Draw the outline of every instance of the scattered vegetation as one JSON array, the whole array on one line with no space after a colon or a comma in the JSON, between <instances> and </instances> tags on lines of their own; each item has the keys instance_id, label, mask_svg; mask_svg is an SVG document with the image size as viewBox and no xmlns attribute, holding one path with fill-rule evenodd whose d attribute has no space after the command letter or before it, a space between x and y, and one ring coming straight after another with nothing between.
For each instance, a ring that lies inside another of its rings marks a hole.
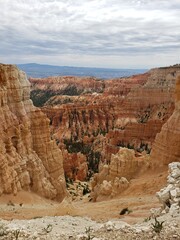
<instances>
[{"instance_id":1,"label":"scattered vegetation","mask_svg":"<svg viewBox=\"0 0 180 240\"><path fill-rule=\"evenodd\" d=\"M55 93L50 91L41 90L37 89L39 90L32 90L30 94L30 98L32 99L33 103L36 107L42 107L46 102L47 101L53 96L56 95Z\"/></svg>"},{"instance_id":2,"label":"scattered vegetation","mask_svg":"<svg viewBox=\"0 0 180 240\"><path fill-rule=\"evenodd\" d=\"M151 216L150 216L146 218L145 217L144 222L147 222L151 220Z\"/></svg>"},{"instance_id":3,"label":"scattered vegetation","mask_svg":"<svg viewBox=\"0 0 180 240\"><path fill-rule=\"evenodd\" d=\"M38 219L43 217L41 216L37 216L33 217L33 219Z\"/></svg>"},{"instance_id":4,"label":"scattered vegetation","mask_svg":"<svg viewBox=\"0 0 180 240\"><path fill-rule=\"evenodd\" d=\"M73 185L73 179L72 179L68 177L67 178L67 174L66 176L65 174L66 186L68 188L70 183L71 184Z\"/></svg>"},{"instance_id":5,"label":"scattered vegetation","mask_svg":"<svg viewBox=\"0 0 180 240\"><path fill-rule=\"evenodd\" d=\"M163 225L164 221L160 222L156 219L158 218L155 218L155 223L152 223L152 227L153 231L154 231L159 234L163 228Z\"/></svg>"},{"instance_id":6,"label":"scattered vegetation","mask_svg":"<svg viewBox=\"0 0 180 240\"><path fill-rule=\"evenodd\" d=\"M53 228L52 224L48 224L46 228L42 229L47 233L50 233L51 232Z\"/></svg>"},{"instance_id":7,"label":"scattered vegetation","mask_svg":"<svg viewBox=\"0 0 180 240\"><path fill-rule=\"evenodd\" d=\"M92 235L91 236L92 232L92 228L91 227L87 227L85 231L87 235L87 240L91 240L95 237Z\"/></svg>"},{"instance_id":8,"label":"scattered vegetation","mask_svg":"<svg viewBox=\"0 0 180 240\"><path fill-rule=\"evenodd\" d=\"M83 186L83 195L85 195L91 192L88 185L89 184Z\"/></svg>"},{"instance_id":9,"label":"scattered vegetation","mask_svg":"<svg viewBox=\"0 0 180 240\"><path fill-rule=\"evenodd\" d=\"M15 205L10 199L7 204L7 206L15 206Z\"/></svg>"},{"instance_id":10,"label":"scattered vegetation","mask_svg":"<svg viewBox=\"0 0 180 240\"><path fill-rule=\"evenodd\" d=\"M125 147L129 149L134 149L136 151L140 152L140 153L144 151L146 151L147 154L150 154L151 150L151 149L147 143L145 143L141 142L140 146L134 146L133 144L122 142L124 141L118 141L120 142L116 145L119 147Z\"/></svg>"},{"instance_id":11,"label":"scattered vegetation","mask_svg":"<svg viewBox=\"0 0 180 240\"><path fill-rule=\"evenodd\" d=\"M144 124L142 123L146 123L149 119L151 115L151 106L150 105L140 114L138 114L138 122Z\"/></svg>"},{"instance_id":12,"label":"scattered vegetation","mask_svg":"<svg viewBox=\"0 0 180 240\"><path fill-rule=\"evenodd\" d=\"M56 91L48 90L39 90L41 89L32 90L30 94L30 98L32 99L34 105L38 107L42 107L51 97L58 95L78 96L84 91L81 89L77 89L77 87L73 85L68 85L65 89L61 89L61 90L54 92ZM64 101L66 102L63 103L67 103L71 102L70 98Z\"/></svg>"},{"instance_id":13,"label":"scattered vegetation","mask_svg":"<svg viewBox=\"0 0 180 240\"><path fill-rule=\"evenodd\" d=\"M8 235L8 234L7 230L4 225L0 225L0 237L2 237Z\"/></svg>"},{"instance_id":14,"label":"scattered vegetation","mask_svg":"<svg viewBox=\"0 0 180 240\"><path fill-rule=\"evenodd\" d=\"M98 168L101 157L101 153L98 151L93 151L90 144L86 144L82 142L84 141L75 141L71 138L72 139L64 139L64 143L66 146L67 151L70 153L77 153L79 152L85 155L86 155L88 164L88 168L90 173L94 173L98 172ZM88 174L88 178L89 178L93 175L89 176Z\"/></svg>"},{"instance_id":15,"label":"scattered vegetation","mask_svg":"<svg viewBox=\"0 0 180 240\"><path fill-rule=\"evenodd\" d=\"M21 232L19 229L17 229L13 231L13 235L15 239L16 240L18 240Z\"/></svg>"},{"instance_id":16,"label":"scattered vegetation","mask_svg":"<svg viewBox=\"0 0 180 240\"><path fill-rule=\"evenodd\" d=\"M140 142L142 143L140 144L139 148L136 148L137 151L140 152L146 151L147 154L150 154L151 150L151 149L148 145L147 143Z\"/></svg>"}]
</instances>

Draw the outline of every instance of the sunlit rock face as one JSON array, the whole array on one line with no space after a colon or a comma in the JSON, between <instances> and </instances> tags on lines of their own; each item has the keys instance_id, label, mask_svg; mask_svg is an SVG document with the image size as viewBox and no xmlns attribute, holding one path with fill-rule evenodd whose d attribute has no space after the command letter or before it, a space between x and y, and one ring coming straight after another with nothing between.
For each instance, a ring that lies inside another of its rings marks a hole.
<instances>
[{"instance_id":1,"label":"sunlit rock face","mask_svg":"<svg viewBox=\"0 0 180 240\"><path fill-rule=\"evenodd\" d=\"M33 191L42 196L52 199L62 200L66 194L64 174L63 171L63 159L62 154L56 145L55 141L50 139L49 120L41 110L33 106L32 102L30 99L30 84L27 79L25 74L13 65L8 65L0 64L0 194L16 194L22 190Z\"/></svg>"},{"instance_id":2,"label":"sunlit rock face","mask_svg":"<svg viewBox=\"0 0 180 240\"><path fill-rule=\"evenodd\" d=\"M93 200L93 201L100 200L105 196L108 197L113 197L122 192L129 187L129 181L137 174L143 169L144 170L148 168L149 164L149 156L145 153L137 155L134 150L125 148L121 148L116 155L112 154L110 163L108 166L107 164L100 166L99 171L99 173L95 174L93 178L91 183L92 185L92 191L91 196Z\"/></svg>"},{"instance_id":3,"label":"sunlit rock face","mask_svg":"<svg viewBox=\"0 0 180 240\"><path fill-rule=\"evenodd\" d=\"M180 162L180 75L177 79L176 83L175 96L175 109L172 115L168 120L163 126L160 133L158 134L157 135L154 143L153 148L151 155L152 162L156 165L166 165L172 162Z\"/></svg>"}]
</instances>

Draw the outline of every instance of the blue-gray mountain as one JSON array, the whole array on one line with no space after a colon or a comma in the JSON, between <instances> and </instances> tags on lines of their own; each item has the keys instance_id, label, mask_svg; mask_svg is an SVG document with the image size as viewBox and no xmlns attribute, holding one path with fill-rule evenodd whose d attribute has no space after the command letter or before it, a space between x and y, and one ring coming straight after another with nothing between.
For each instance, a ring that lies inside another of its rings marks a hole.
<instances>
[{"instance_id":1,"label":"blue-gray mountain","mask_svg":"<svg viewBox=\"0 0 180 240\"><path fill-rule=\"evenodd\" d=\"M28 77L39 78L47 77L52 76L91 76L104 79L117 78L134 75L137 74L143 73L147 71L147 69L120 69L100 68L79 67L58 66L48 65L46 65L33 63L30 63L26 64L18 64L18 66L21 70L25 71Z\"/></svg>"}]
</instances>

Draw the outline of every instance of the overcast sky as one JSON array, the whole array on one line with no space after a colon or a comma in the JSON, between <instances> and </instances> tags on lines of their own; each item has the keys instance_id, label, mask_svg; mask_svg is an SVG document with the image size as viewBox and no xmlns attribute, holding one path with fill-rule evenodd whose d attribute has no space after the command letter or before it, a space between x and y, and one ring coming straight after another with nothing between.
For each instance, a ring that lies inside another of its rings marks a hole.
<instances>
[{"instance_id":1,"label":"overcast sky","mask_svg":"<svg viewBox=\"0 0 180 240\"><path fill-rule=\"evenodd\" d=\"M52 65L75 66L103 67L116 68L151 68L151 67L172 65L180 62L180 0L0 0L1 15L0 24L0 62L7 63L27 63L31 62L51 64Z\"/></svg>"}]
</instances>

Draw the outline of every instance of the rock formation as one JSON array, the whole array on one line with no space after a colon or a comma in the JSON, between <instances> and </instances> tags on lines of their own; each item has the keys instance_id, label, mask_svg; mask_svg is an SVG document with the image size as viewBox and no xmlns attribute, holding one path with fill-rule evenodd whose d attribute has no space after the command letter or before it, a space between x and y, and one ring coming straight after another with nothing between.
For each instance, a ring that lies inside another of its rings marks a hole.
<instances>
[{"instance_id":1,"label":"rock formation","mask_svg":"<svg viewBox=\"0 0 180 240\"><path fill-rule=\"evenodd\" d=\"M92 192L91 196L94 202L95 201L103 196L113 197L118 194L122 192L124 190L129 186L129 182L137 173L141 171L144 166L144 170L148 164L148 158L147 156L142 154L136 155L134 150L125 148L120 148L119 152L116 154L111 156L110 164L108 165L104 165L100 166L99 173L95 174L92 180Z\"/></svg>"},{"instance_id":2,"label":"rock formation","mask_svg":"<svg viewBox=\"0 0 180 240\"><path fill-rule=\"evenodd\" d=\"M179 76L176 82L176 90L175 94L176 98L175 103L175 109L172 115L168 120L163 126L161 132L157 134L153 147L152 153L151 154L151 158L154 165L158 165L158 166L162 165L166 165L172 162L180 161L180 76Z\"/></svg>"},{"instance_id":3,"label":"rock formation","mask_svg":"<svg viewBox=\"0 0 180 240\"><path fill-rule=\"evenodd\" d=\"M162 205L162 207L158 209L152 209L151 211L153 216L157 217L158 216L168 213L173 216L178 216L176 215L180 214L180 162L173 162L169 164L169 174L167 180L168 185L164 188L162 189L156 194L159 200Z\"/></svg>"},{"instance_id":4,"label":"rock formation","mask_svg":"<svg viewBox=\"0 0 180 240\"><path fill-rule=\"evenodd\" d=\"M22 190L33 191L40 195L48 198L62 200L66 194L64 174L63 171L63 159L62 154L56 145L55 141L50 139L49 121L45 115L39 109L34 107L30 98L30 84L27 80L26 75L15 66L0 64L0 194L17 194L17 192Z\"/></svg>"},{"instance_id":5,"label":"rock formation","mask_svg":"<svg viewBox=\"0 0 180 240\"><path fill-rule=\"evenodd\" d=\"M66 178L67 178L71 179L75 181L77 179L81 181L85 180L87 178L88 172L88 168L86 158L84 155L79 152L80 153L75 153L69 154L67 150L63 150L62 153L63 153L63 157L64 161L63 162L63 166Z\"/></svg>"},{"instance_id":6,"label":"rock formation","mask_svg":"<svg viewBox=\"0 0 180 240\"><path fill-rule=\"evenodd\" d=\"M80 152L86 156L87 163L91 162L93 164L88 164L89 170L92 170L92 165L97 165L99 161L107 162L111 160L111 154L116 154L120 147L132 148L141 152L145 151L149 153L157 133L160 132L162 126L172 114L174 109L174 94L175 82L177 73L180 69L179 65L169 67L153 69L146 73L126 78L106 80L102 80L89 77L84 78L72 77L51 77L43 79L30 79L32 86L31 96L35 104L42 106L42 111L47 114L51 125L51 133L61 149L66 149L71 154Z\"/></svg>"}]
</instances>

